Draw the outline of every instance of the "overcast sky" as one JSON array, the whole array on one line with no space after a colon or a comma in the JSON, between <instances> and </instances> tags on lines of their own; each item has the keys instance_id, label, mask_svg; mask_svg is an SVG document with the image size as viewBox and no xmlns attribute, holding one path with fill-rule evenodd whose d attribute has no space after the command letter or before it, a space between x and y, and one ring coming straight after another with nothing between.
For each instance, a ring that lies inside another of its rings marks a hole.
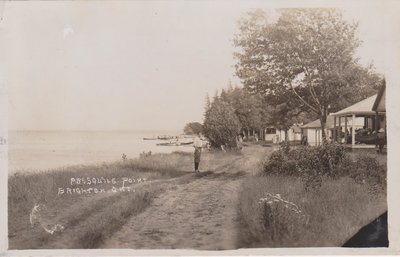
<instances>
[{"instance_id":1,"label":"overcast sky","mask_svg":"<svg viewBox=\"0 0 400 257\"><path fill-rule=\"evenodd\" d=\"M218 2L204 1L100 2L86 1L66 2L29 1L25 2L2 2L2 20L0 24L0 83L7 85L9 97L9 129L76 129L80 130L139 129L162 129L173 130L182 129L185 123L192 121L202 121L206 93L213 95L216 90L225 87L229 81L238 82L234 75L233 45L232 40L237 30L237 21L241 15L255 8L273 8L278 6L266 1L254 1ZM386 37L385 16L388 8L376 1L376 5L355 5L345 8L347 18L359 21L359 36L364 42L358 53L364 65L374 60L377 72L385 73L385 56L381 50L392 46Z\"/></svg>"}]
</instances>

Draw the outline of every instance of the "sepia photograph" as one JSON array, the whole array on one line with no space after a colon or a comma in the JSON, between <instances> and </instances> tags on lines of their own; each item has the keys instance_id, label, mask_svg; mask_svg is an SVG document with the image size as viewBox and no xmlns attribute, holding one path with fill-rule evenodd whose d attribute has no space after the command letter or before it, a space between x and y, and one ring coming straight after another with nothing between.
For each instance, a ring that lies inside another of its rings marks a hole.
<instances>
[{"instance_id":1,"label":"sepia photograph","mask_svg":"<svg viewBox=\"0 0 400 257\"><path fill-rule=\"evenodd\" d=\"M311 5L277 5L275 1L2 1L0 5L0 141L5 207L7 250L121 249L138 250L172 249L210 251L269 248L294 248L387 249L392 246L388 192L388 158L393 150L388 131L392 120L387 118L387 96L396 85L388 77L393 70L387 52L400 46L398 41L388 40L387 6L378 4L333 6Z\"/></svg>"}]
</instances>

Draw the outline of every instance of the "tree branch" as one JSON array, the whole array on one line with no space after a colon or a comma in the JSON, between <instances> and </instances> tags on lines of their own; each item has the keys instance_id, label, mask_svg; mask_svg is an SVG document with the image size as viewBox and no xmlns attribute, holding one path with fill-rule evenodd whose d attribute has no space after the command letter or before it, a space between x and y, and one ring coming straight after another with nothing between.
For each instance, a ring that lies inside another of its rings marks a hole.
<instances>
[{"instance_id":1,"label":"tree branch","mask_svg":"<svg viewBox=\"0 0 400 257\"><path fill-rule=\"evenodd\" d=\"M313 111L318 114L320 114L320 113L316 108L305 101L296 91L292 84L290 82L290 86L295 95L306 105Z\"/></svg>"},{"instance_id":2,"label":"tree branch","mask_svg":"<svg viewBox=\"0 0 400 257\"><path fill-rule=\"evenodd\" d=\"M307 68L303 64L300 57L300 54L296 51L295 53L298 60L299 64L302 68L307 77L310 81L309 82L309 90L311 95L313 99L316 103L318 106L322 106L321 105L319 101L316 93L314 89L313 84L311 80L311 75Z\"/></svg>"}]
</instances>

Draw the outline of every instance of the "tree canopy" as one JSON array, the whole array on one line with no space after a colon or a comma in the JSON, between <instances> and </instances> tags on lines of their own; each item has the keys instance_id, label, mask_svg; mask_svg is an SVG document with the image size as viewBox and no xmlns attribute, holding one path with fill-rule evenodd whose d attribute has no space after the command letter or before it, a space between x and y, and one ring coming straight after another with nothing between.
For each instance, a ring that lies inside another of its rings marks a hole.
<instances>
[{"instance_id":1,"label":"tree canopy","mask_svg":"<svg viewBox=\"0 0 400 257\"><path fill-rule=\"evenodd\" d=\"M236 147L236 138L240 130L240 124L238 119L232 106L228 103L219 99L215 99L206 110L204 124L204 130L205 136L209 139L210 143L213 147L220 147L222 144L228 148L232 148Z\"/></svg>"},{"instance_id":2,"label":"tree canopy","mask_svg":"<svg viewBox=\"0 0 400 257\"><path fill-rule=\"evenodd\" d=\"M236 36L234 41L236 46L239 50L235 55L237 59L236 73L248 91L265 96L270 104L281 105L291 111L284 112L289 115L293 112L312 112L320 118L321 127L325 128L326 118L329 112L333 112L373 94L381 81L380 77L372 72L370 68L365 68L358 64L358 60L355 56L355 51L361 43L356 34L357 24L348 22L344 20L341 12L335 9L281 9L277 20L273 20L270 14L260 10L250 13L239 22L240 33ZM322 137L325 139L324 128Z\"/></svg>"},{"instance_id":3,"label":"tree canopy","mask_svg":"<svg viewBox=\"0 0 400 257\"><path fill-rule=\"evenodd\" d=\"M183 130L185 134L189 135L203 133L203 125L201 123L197 122L190 122L186 124Z\"/></svg>"}]
</instances>

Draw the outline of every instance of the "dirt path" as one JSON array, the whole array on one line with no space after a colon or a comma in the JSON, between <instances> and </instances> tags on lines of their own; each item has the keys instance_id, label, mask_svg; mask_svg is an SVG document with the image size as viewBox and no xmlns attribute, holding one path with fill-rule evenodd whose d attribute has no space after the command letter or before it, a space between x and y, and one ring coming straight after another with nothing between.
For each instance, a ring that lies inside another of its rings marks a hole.
<instances>
[{"instance_id":1,"label":"dirt path","mask_svg":"<svg viewBox=\"0 0 400 257\"><path fill-rule=\"evenodd\" d=\"M250 166L254 166L255 161L263 151L259 150L257 154L245 152L243 156L233 159L230 163L215 167L215 171L209 171L195 175L193 180L188 183L171 185L170 189L155 199L149 207L142 213L131 218L129 222L119 231L106 241L102 248L162 249L187 248L215 250L235 248L236 235L236 207L239 188L243 178L251 172Z\"/></svg>"}]
</instances>

